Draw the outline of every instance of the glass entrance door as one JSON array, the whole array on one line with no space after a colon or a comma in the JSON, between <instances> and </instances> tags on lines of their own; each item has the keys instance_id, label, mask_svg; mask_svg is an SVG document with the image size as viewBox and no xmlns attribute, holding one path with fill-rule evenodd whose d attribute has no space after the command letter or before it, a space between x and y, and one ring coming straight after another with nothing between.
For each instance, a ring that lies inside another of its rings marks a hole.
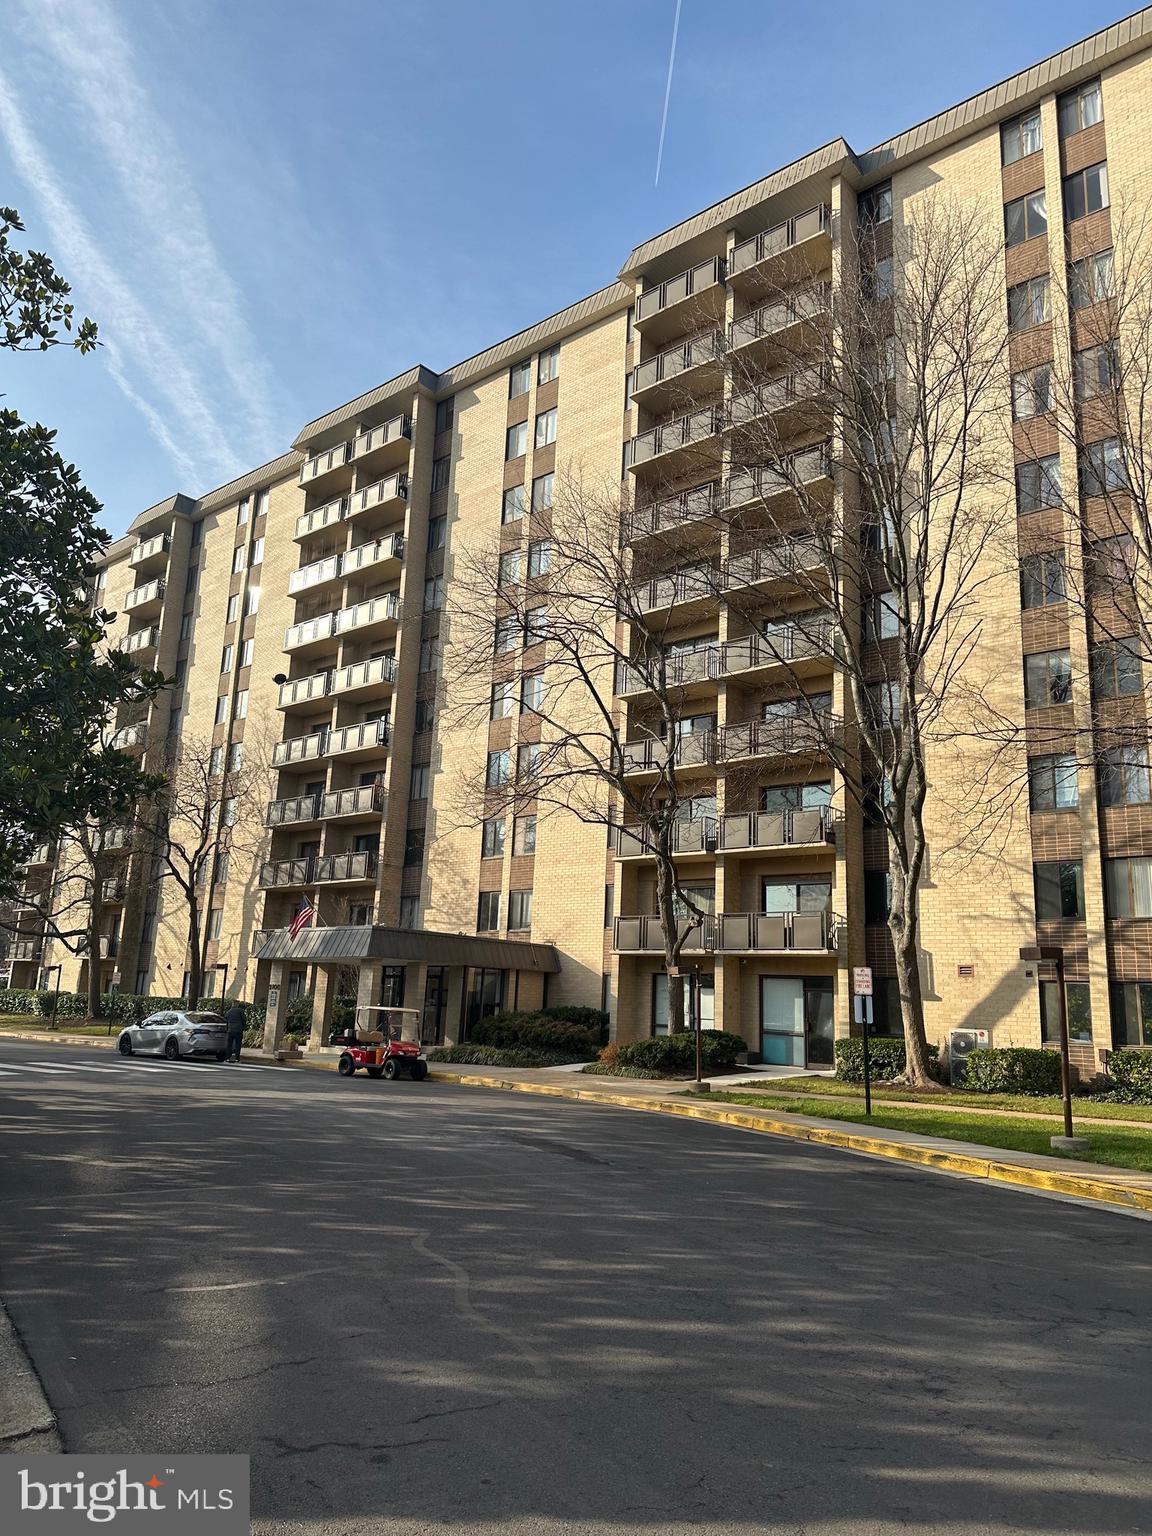
<instances>
[{"instance_id":1,"label":"glass entrance door","mask_svg":"<svg viewBox=\"0 0 1152 1536\"><path fill-rule=\"evenodd\" d=\"M797 978L760 976L761 1050L763 1063L776 1065L821 1067L833 1064L834 1014L832 977Z\"/></svg>"},{"instance_id":2,"label":"glass entrance door","mask_svg":"<svg viewBox=\"0 0 1152 1536\"><path fill-rule=\"evenodd\" d=\"M805 981L805 1016L806 1064L813 1067L831 1066L834 1061L834 1015L833 982L831 977L823 978L811 978Z\"/></svg>"}]
</instances>

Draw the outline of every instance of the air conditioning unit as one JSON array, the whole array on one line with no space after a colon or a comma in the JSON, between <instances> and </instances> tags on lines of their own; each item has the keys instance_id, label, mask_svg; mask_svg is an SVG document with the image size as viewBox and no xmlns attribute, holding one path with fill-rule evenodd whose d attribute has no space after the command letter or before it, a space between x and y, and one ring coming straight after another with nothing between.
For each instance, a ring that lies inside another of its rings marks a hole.
<instances>
[{"instance_id":1,"label":"air conditioning unit","mask_svg":"<svg viewBox=\"0 0 1152 1536\"><path fill-rule=\"evenodd\" d=\"M956 1087L963 1083L966 1066L966 1058L971 1051L980 1047L987 1047L990 1043L990 1032L985 1029L957 1029L950 1032L948 1048L949 1068L949 1078L951 1086Z\"/></svg>"}]
</instances>

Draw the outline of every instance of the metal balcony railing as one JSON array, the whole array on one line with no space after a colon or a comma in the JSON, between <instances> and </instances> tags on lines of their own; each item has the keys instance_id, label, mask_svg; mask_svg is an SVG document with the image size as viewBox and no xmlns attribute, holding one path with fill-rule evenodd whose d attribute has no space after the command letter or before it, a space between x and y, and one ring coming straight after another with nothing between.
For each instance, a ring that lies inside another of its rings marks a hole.
<instances>
[{"instance_id":1,"label":"metal balcony railing","mask_svg":"<svg viewBox=\"0 0 1152 1536\"><path fill-rule=\"evenodd\" d=\"M109 879L104 881L101 887L101 900L107 904L116 904L123 903L126 895L126 884L120 879Z\"/></svg>"},{"instance_id":2,"label":"metal balcony railing","mask_svg":"<svg viewBox=\"0 0 1152 1536\"><path fill-rule=\"evenodd\" d=\"M704 442L717 436L723 425L723 412L721 406L713 405L672 419L632 438L626 446L625 457L626 466L633 469L676 450Z\"/></svg>"},{"instance_id":3,"label":"metal balcony railing","mask_svg":"<svg viewBox=\"0 0 1152 1536\"><path fill-rule=\"evenodd\" d=\"M826 376L822 367L812 367L771 380L736 396L728 404L728 424L736 428L747 426L798 404L810 405L818 400L826 384Z\"/></svg>"},{"instance_id":4,"label":"metal balcony railing","mask_svg":"<svg viewBox=\"0 0 1152 1536\"><path fill-rule=\"evenodd\" d=\"M102 835L102 847L104 852L120 851L129 847L131 840L131 829L122 825L104 828Z\"/></svg>"},{"instance_id":5,"label":"metal balcony railing","mask_svg":"<svg viewBox=\"0 0 1152 1536\"><path fill-rule=\"evenodd\" d=\"M719 505L726 510L795 490L832 476L831 453L825 444L787 456L780 469L764 467L740 471L725 480L719 499Z\"/></svg>"},{"instance_id":6,"label":"metal balcony railing","mask_svg":"<svg viewBox=\"0 0 1152 1536\"><path fill-rule=\"evenodd\" d=\"M778 579L794 573L813 570L821 564L824 558L819 544L814 541L801 539L788 539L775 541L731 557L723 574L723 584L728 590Z\"/></svg>"},{"instance_id":7,"label":"metal balcony railing","mask_svg":"<svg viewBox=\"0 0 1152 1536\"><path fill-rule=\"evenodd\" d=\"M618 664L615 692L625 694L647 691L660 684L662 675L663 686L671 687L709 680L717 677L719 664L718 643L712 642L694 649L678 651L661 659L657 657L635 665Z\"/></svg>"},{"instance_id":8,"label":"metal balcony railing","mask_svg":"<svg viewBox=\"0 0 1152 1536\"><path fill-rule=\"evenodd\" d=\"M390 620L397 620L399 616L399 597L397 592L390 592L341 610L335 616L335 632L340 635Z\"/></svg>"},{"instance_id":9,"label":"metal balcony railing","mask_svg":"<svg viewBox=\"0 0 1152 1536\"><path fill-rule=\"evenodd\" d=\"M402 558L404 545L403 537L400 533L360 545L344 554L340 563L340 574L346 577L357 571L371 567L390 560Z\"/></svg>"},{"instance_id":10,"label":"metal balcony railing","mask_svg":"<svg viewBox=\"0 0 1152 1536\"><path fill-rule=\"evenodd\" d=\"M345 693L382 684L392 684L395 679L395 658L386 656L349 664L334 672L331 691L335 693Z\"/></svg>"},{"instance_id":11,"label":"metal balcony railing","mask_svg":"<svg viewBox=\"0 0 1152 1536\"><path fill-rule=\"evenodd\" d=\"M341 854L320 856L315 859L314 880L319 883L351 881L367 881L375 878L378 860L376 852L352 852Z\"/></svg>"},{"instance_id":12,"label":"metal balcony railing","mask_svg":"<svg viewBox=\"0 0 1152 1536\"><path fill-rule=\"evenodd\" d=\"M330 581L338 579L341 573L341 555L333 554L295 570L289 575L288 594L293 595Z\"/></svg>"},{"instance_id":13,"label":"metal balcony railing","mask_svg":"<svg viewBox=\"0 0 1152 1536\"><path fill-rule=\"evenodd\" d=\"M719 819L719 849L723 852L790 846L801 846L834 843L840 814L828 806L816 808L787 810L782 812L764 812L728 814Z\"/></svg>"},{"instance_id":14,"label":"metal balcony railing","mask_svg":"<svg viewBox=\"0 0 1152 1536\"><path fill-rule=\"evenodd\" d=\"M381 783L354 787L328 792L321 797L320 814L325 819L374 812L382 815L386 808L386 796Z\"/></svg>"},{"instance_id":15,"label":"metal balcony railing","mask_svg":"<svg viewBox=\"0 0 1152 1536\"><path fill-rule=\"evenodd\" d=\"M114 750L125 751L142 748L146 745L147 737L147 728L144 723L122 726L114 734L111 740L111 745Z\"/></svg>"},{"instance_id":16,"label":"metal balcony railing","mask_svg":"<svg viewBox=\"0 0 1152 1536\"><path fill-rule=\"evenodd\" d=\"M660 383L669 382L686 372L722 357L724 350L723 333L717 328L689 338L639 363L633 371L631 381L631 394L636 395Z\"/></svg>"},{"instance_id":17,"label":"metal balcony railing","mask_svg":"<svg viewBox=\"0 0 1152 1536\"><path fill-rule=\"evenodd\" d=\"M330 734L330 739L327 750L333 755L375 747L384 747L390 743L390 723L384 720L359 723L335 729Z\"/></svg>"},{"instance_id":18,"label":"metal balcony railing","mask_svg":"<svg viewBox=\"0 0 1152 1536\"><path fill-rule=\"evenodd\" d=\"M319 816L320 795L316 793L270 801L266 810L265 825L272 827L316 820Z\"/></svg>"},{"instance_id":19,"label":"metal balcony railing","mask_svg":"<svg viewBox=\"0 0 1152 1536\"><path fill-rule=\"evenodd\" d=\"M170 548L170 536L166 533L161 533L138 543L129 558L129 564L134 567L145 563L154 557L167 554Z\"/></svg>"},{"instance_id":20,"label":"metal balcony railing","mask_svg":"<svg viewBox=\"0 0 1152 1536\"><path fill-rule=\"evenodd\" d=\"M324 697L331 691L332 671L324 671L282 684L279 689L278 704L281 709Z\"/></svg>"},{"instance_id":21,"label":"metal balcony railing","mask_svg":"<svg viewBox=\"0 0 1152 1536\"><path fill-rule=\"evenodd\" d=\"M720 487L719 482L710 482L655 502L633 508L627 518L627 537L631 540L664 531L709 517L717 510Z\"/></svg>"},{"instance_id":22,"label":"metal balcony railing","mask_svg":"<svg viewBox=\"0 0 1152 1536\"><path fill-rule=\"evenodd\" d=\"M158 578L142 585L135 587L128 592L124 600L124 611L133 611L148 604L162 602L166 589L166 583Z\"/></svg>"},{"instance_id":23,"label":"metal balcony railing","mask_svg":"<svg viewBox=\"0 0 1152 1536\"><path fill-rule=\"evenodd\" d=\"M673 749L661 738L647 738L622 744L623 766L626 772L640 772L664 768L674 755L675 766L682 768L708 764L716 761L716 731L709 731L686 734L676 737Z\"/></svg>"},{"instance_id":24,"label":"metal balcony railing","mask_svg":"<svg viewBox=\"0 0 1152 1536\"><path fill-rule=\"evenodd\" d=\"M638 583L637 598L644 611L651 611L717 595L719 588L719 573L710 566L697 566L654 578L645 586Z\"/></svg>"},{"instance_id":25,"label":"metal balcony railing","mask_svg":"<svg viewBox=\"0 0 1152 1536\"><path fill-rule=\"evenodd\" d=\"M293 886L302 886L311 882L314 859L309 857L295 859L267 861L260 866L259 883L263 889Z\"/></svg>"},{"instance_id":26,"label":"metal balcony railing","mask_svg":"<svg viewBox=\"0 0 1152 1536\"><path fill-rule=\"evenodd\" d=\"M729 325L729 345L734 350L783 331L796 324L831 313L831 286L820 282L800 289L779 300L766 304L735 320Z\"/></svg>"},{"instance_id":27,"label":"metal balcony railing","mask_svg":"<svg viewBox=\"0 0 1152 1536\"><path fill-rule=\"evenodd\" d=\"M42 939L32 938L21 938L13 941L10 952L10 957L13 962L38 962L42 959L44 948L44 943Z\"/></svg>"},{"instance_id":28,"label":"metal balcony railing","mask_svg":"<svg viewBox=\"0 0 1152 1536\"><path fill-rule=\"evenodd\" d=\"M128 654L132 654L157 647L159 640L159 629L155 626L149 626L127 635L121 645L121 650Z\"/></svg>"},{"instance_id":29,"label":"metal balcony railing","mask_svg":"<svg viewBox=\"0 0 1152 1536\"><path fill-rule=\"evenodd\" d=\"M407 500L409 489L408 477L402 473L394 473L376 482L353 493L349 501L347 516L352 517L361 512L399 500Z\"/></svg>"},{"instance_id":30,"label":"metal balcony railing","mask_svg":"<svg viewBox=\"0 0 1152 1536\"><path fill-rule=\"evenodd\" d=\"M828 744L839 740L843 723L836 717L824 713L817 719L805 716L744 722L725 726L716 735L716 760L723 761L752 756L782 756L818 753L827 749Z\"/></svg>"},{"instance_id":31,"label":"metal balcony railing","mask_svg":"<svg viewBox=\"0 0 1152 1536\"><path fill-rule=\"evenodd\" d=\"M708 916L701 920L682 920L679 931L685 935L682 950L727 953L771 953L797 950L822 953L835 952L844 920L829 912L786 912L782 913L743 913ZM619 953L663 953L665 945L660 920L654 915L616 917L613 927L613 949Z\"/></svg>"},{"instance_id":32,"label":"metal balcony railing","mask_svg":"<svg viewBox=\"0 0 1152 1536\"><path fill-rule=\"evenodd\" d=\"M830 209L825 205L818 205L736 245L731 254L731 273L733 277L807 240L830 231L831 225Z\"/></svg>"},{"instance_id":33,"label":"metal balcony railing","mask_svg":"<svg viewBox=\"0 0 1152 1536\"><path fill-rule=\"evenodd\" d=\"M292 625L286 630L284 638L284 650L288 651L329 638L334 634L337 615L332 611L306 621Z\"/></svg>"},{"instance_id":34,"label":"metal balcony railing","mask_svg":"<svg viewBox=\"0 0 1152 1536\"><path fill-rule=\"evenodd\" d=\"M300 483L305 484L334 469L341 467L347 463L350 457L352 445L350 441L346 441L316 454L305 460L300 469Z\"/></svg>"},{"instance_id":35,"label":"metal balcony railing","mask_svg":"<svg viewBox=\"0 0 1152 1536\"><path fill-rule=\"evenodd\" d=\"M300 515L296 520L294 537L298 540L336 525L346 517L349 501L349 497L340 497Z\"/></svg>"},{"instance_id":36,"label":"metal balcony railing","mask_svg":"<svg viewBox=\"0 0 1152 1536\"><path fill-rule=\"evenodd\" d=\"M285 740L274 745L272 753L272 764L278 767L296 763L316 760L326 754L329 731L325 729Z\"/></svg>"},{"instance_id":37,"label":"metal balcony railing","mask_svg":"<svg viewBox=\"0 0 1152 1536\"><path fill-rule=\"evenodd\" d=\"M703 291L724 280L725 266L722 257L713 257L707 261L689 269L647 290L638 296L635 308L635 321L640 324L676 304Z\"/></svg>"},{"instance_id":38,"label":"metal balcony railing","mask_svg":"<svg viewBox=\"0 0 1152 1536\"><path fill-rule=\"evenodd\" d=\"M669 830L671 851L676 854L713 853L717 846L718 824L714 816L676 821ZM618 858L652 857L656 848L654 841L649 831L623 826L615 829L614 847Z\"/></svg>"},{"instance_id":39,"label":"metal balcony railing","mask_svg":"<svg viewBox=\"0 0 1152 1536\"><path fill-rule=\"evenodd\" d=\"M622 953L663 953L665 948L663 933L659 917L652 915L616 917L613 926L613 950ZM713 918L706 918L700 921L682 919L678 926L678 936L683 935L681 949L687 951L710 951L714 949L713 936Z\"/></svg>"},{"instance_id":40,"label":"metal balcony railing","mask_svg":"<svg viewBox=\"0 0 1152 1536\"><path fill-rule=\"evenodd\" d=\"M835 638L834 627L829 621L814 620L801 625L783 625L762 635L754 635L723 643L720 647L719 669L723 675L809 658L832 656Z\"/></svg>"},{"instance_id":41,"label":"metal balcony railing","mask_svg":"<svg viewBox=\"0 0 1152 1536\"><path fill-rule=\"evenodd\" d=\"M392 443L411 439L412 427L411 418L406 415L400 415L376 426L359 431L351 444L351 457L356 459L387 445Z\"/></svg>"}]
</instances>

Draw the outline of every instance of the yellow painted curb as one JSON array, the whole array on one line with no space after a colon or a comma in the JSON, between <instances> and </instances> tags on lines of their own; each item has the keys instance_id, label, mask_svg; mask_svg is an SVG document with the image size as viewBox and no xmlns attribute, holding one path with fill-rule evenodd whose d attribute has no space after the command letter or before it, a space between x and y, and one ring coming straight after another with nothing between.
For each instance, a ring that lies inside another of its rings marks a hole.
<instances>
[{"instance_id":1,"label":"yellow painted curb","mask_svg":"<svg viewBox=\"0 0 1152 1536\"><path fill-rule=\"evenodd\" d=\"M711 1105L674 1102L624 1094L469 1075L459 1076L435 1071L428 1073L431 1080L603 1104L693 1119L905 1162L1030 1189L1059 1193L1109 1204L1152 1212L1152 1190L1134 1188L1094 1177L1003 1162L993 1156L981 1157L911 1143L891 1141L854 1131L812 1125L801 1119L776 1119Z\"/></svg>"}]
</instances>

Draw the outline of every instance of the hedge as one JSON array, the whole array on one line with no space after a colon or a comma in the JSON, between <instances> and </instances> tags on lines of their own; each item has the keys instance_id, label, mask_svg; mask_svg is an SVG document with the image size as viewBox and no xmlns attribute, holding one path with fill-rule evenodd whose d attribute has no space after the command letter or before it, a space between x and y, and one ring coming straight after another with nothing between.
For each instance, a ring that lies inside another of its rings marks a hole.
<instances>
[{"instance_id":1,"label":"hedge","mask_svg":"<svg viewBox=\"0 0 1152 1536\"><path fill-rule=\"evenodd\" d=\"M137 1023L156 1011L183 1010L187 1005L184 998L109 992L101 997L101 1017L115 1024ZM0 989L0 1014L52 1016L54 995L52 989L10 989ZM83 1018L88 1014L88 994L60 991L57 1000L57 1018ZM265 1017L265 1006L241 1001L240 1006L245 1010L248 1032L257 1031L262 1039ZM298 1019L305 1010L304 1029L311 1015L311 997L294 999L288 1009L289 1029L291 1033L294 1010ZM200 998L196 1010L224 1013L233 1005L234 999Z\"/></svg>"},{"instance_id":2,"label":"hedge","mask_svg":"<svg viewBox=\"0 0 1152 1536\"><path fill-rule=\"evenodd\" d=\"M894 1080L904 1072L906 1064L905 1042L902 1037L871 1035L869 1040L870 1074L872 1079L880 1081ZM838 1039L834 1044L835 1060L835 1079L855 1083L863 1082L863 1039L858 1037ZM931 1069L935 1075L939 1053L937 1045L928 1045L927 1052Z\"/></svg>"},{"instance_id":3,"label":"hedge","mask_svg":"<svg viewBox=\"0 0 1152 1536\"><path fill-rule=\"evenodd\" d=\"M1009 1093L1039 1096L1059 1095L1061 1088L1061 1062L1058 1052L1039 1048L1013 1047L995 1048L982 1047L972 1050L966 1057L962 1085L968 1091L988 1093Z\"/></svg>"},{"instance_id":4,"label":"hedge","mask_svg":"<svg viewBox=\"0 0 1152 1536\"><path fill-rule=\"evenodd\" d=\"M696 1032L687 1031L619 1044L615 1051L613 1065L628 1068L638 1068L671 1076L693 1075L696 1067ZM700 1034L702 1067L706 1074L734 1068L738 1055L748 1049L743 1037L717 1030L702 1030Z\"/></svg>"},{"instance_id":5,"label":"hedge","mask_svg":"<svg viewBox=\"0 0 1152 1536\"><path fill-rule=\"evenodd\" d=\"M486 1065L519 1068L534 1068L572 1064L573 1058L569 1053L519 1047L501 1047L469 1043L460 1045L436 1047L427 1051L429 1062Z\"/></svg>"},{"instance_id":6,"label":"hedge","mask_svg":"<svg viewBox=\"0 0 1152 1536\"><path fill-rule=\"evenodd\" d=\"M1152 1050L1118 1050L1111 1052L1108 1059L1107 1074L1113 1089L1108 1096L1113 1102L1137 1104L1152 1104Z\"/></svg>"},{"instance_id":7,"label":"hedge","mask_svg":"<svg viewBox=\"0 0 1152 1536\"><path fill-rule=\"evenodd\" d=\"M560 1053L569 1061L592 1060L601 1046L599 1026L592 1027L540 1012L510 1012L490 1016L476 1022L471 1030L471 1043L486 1046ZM593 1014L595 1010L570 1010L584 1014Z\"/></svg>"}]
</instances>

